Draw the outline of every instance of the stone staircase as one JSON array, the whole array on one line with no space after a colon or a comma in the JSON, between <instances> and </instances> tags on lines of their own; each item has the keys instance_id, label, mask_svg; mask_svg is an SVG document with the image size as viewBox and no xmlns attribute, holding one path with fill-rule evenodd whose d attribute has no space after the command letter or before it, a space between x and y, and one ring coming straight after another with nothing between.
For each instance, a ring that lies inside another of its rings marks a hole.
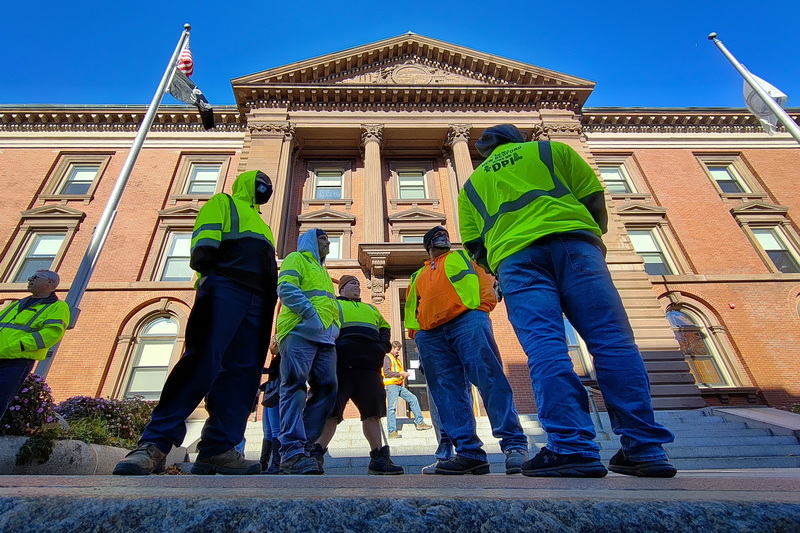
<instances>
[{"instance_id":1,"label":"stone staircase","mask_svg":"<svg viewBox=\"0 0 800 533\"><path fill-rule=\"evenodd\" d=\"M655 418L675 433L676 441L665 446L668 456L679 470L718 470L764 468L800 468L800 416L767 408L718 409L713 408L683 411L658 411ZM324 468L327 474L352 475L366 475L369 451L359 420L349 419L340 424L330 445ZM433 462L433 453L437 446L434 430L417 431L410 419L398 419L398 428L403 438L389 440L393 461L405 467L407 473L419 473L421 468ZM503 458L497 439L492 437L488 418L480 417L477 421L478 433L485 446L493 473L504 473ZM602 459L607 462L619 448L618 438L612 434L607 413L600 413L595 419ZM532 454L546 443L546 436L535 415L520 415L522 426L529 439ZM253 460L259 457L262 436L260 422L249 422L246 436L246 455ZM196 441L202 422L190 424L186 444Z\"/></svg>"}]
</instances>

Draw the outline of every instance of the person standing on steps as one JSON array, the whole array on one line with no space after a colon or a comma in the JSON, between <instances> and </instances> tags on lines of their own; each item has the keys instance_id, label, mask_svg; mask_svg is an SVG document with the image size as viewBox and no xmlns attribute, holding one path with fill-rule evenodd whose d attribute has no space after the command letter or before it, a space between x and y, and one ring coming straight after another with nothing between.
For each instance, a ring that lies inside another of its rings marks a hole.
<instances>
[{"instance_id":1,"label":"person standing on steps","mask_svg":"<svg viewBox=\"0 0 800 533\"><path fill-rule=\"evenodd\" d=\"M384 358L382 372L386 389L388 406L387 411L387 422L388 438L400 438L401 436L397 430L396 418L397 398L401 398L407 402L414 416L414 423L417 430L430 430L432 426L424 422L418 399L404 386L405 380L410 374L404 370L400 357L400 351L403 345L398 341L392 341L391 350Z\"/></svg>"}]
</instances>

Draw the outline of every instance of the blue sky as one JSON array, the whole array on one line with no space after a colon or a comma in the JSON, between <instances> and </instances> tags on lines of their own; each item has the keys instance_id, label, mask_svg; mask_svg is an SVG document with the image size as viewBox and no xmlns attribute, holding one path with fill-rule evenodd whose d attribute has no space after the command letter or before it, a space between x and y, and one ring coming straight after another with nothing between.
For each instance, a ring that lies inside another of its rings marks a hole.
<instances>
[{"instance_id":1,"label":"blue sky","mask_svg":"<svg viewBox=\"0 0 800 533\"><path fill-rule=\"evenodd\" d=\"M379 5L375 1L323 2L234 2L165 2L49 1L33 3L9 2L3 7L5 23L0 36L0 104L149 104L185 22L193 24L191 42L195 65L194 80L214 105L233 104L232 78L411 32L595 81L598 85L586 105L594 107L616 106L677 107L703 106L742 107L741 78L707 37L712 30L749 69L789 95L788 107L800 107L800 41L792 29L800 15L800 2L791 0L778 9L764 2L685 0L666 2L627 1L513 2L443 2L410 0ZM164 103L177 103L167 95Z\"/></svg>"}]
</instances>

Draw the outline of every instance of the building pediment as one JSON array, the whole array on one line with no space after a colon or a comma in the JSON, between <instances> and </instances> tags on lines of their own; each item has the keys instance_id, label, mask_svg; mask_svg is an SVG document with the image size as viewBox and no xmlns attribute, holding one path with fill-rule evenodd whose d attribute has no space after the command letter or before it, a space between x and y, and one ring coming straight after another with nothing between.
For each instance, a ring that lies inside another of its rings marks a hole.
<instances>
[{"instance_id":1,"label":"building pediment","mask_svg":"<svg viewBox=\"0 0 800 533\"><path fill-rule=\"evenodd\" d=\"M21 216L26 219L33 218L61 219L66 218L74 219L76 218L81 219L86 216L84 212L76 209L61 205L46 205L28 210L26 210L21 212Z\"/></svg>"},{"instance_id":2,"label":"building pediment","mask_svg":"<svg viewBox=\"0 0 800 533\"><path fill-rule=\"evenodd\" d=\"M630 216L642 215L645 216L655 216L664 217L667 211L665 208L649 204L638 202L630 202L623 205L617 209L617 213L621 215Z\"/></svg>"},{"instance_id":3,"label":"building pediment","mask_svg":"<svg viewBox=\"0 0 800 533\"><path fill-rule=\"evenodd\" d=\"M334 222L350 224L355 224L356 218L354 215L334 210L329 208L315 211L297 216L298 221L305 225L316 223L329 223Z\"/></svg>"},{"instance_id":4,"label":"building pediment","mask_svg":"<svg viewBox=\"0 0 800 533\"><path fill-rule=\"evenodd\" d=\"M200 206L192 204L187 205L181 205L161 210L158 212L160 217L196 217L200 210Z\"/></svg>"},{"instance_id":5,"label":"building pediment","mask_svg":"<svg viewBox=\"0 0 800 533\"><path fill-rule=\"evenodd\" d=\"M740 205L731 209L731 213L736 216L745 215L775 214L784 215L788 212L788 208L784 206L762 201L752 201Z\"/></svg>"},{"instance_id":6,"label":"building pediment","mask_svg":"<svg viewBox=\"0 0 800 533\"><path fill-rule=\"evenodd\" d=\"M300 103L337 103L343 101L365 103L362 87L395 87L401 91L368 96L366 103L389 100L393 103L405 103L408 88L412 88L413 101L420 102L418 95L420 91L433 101L441 100L444 94L426 93L425 89L460 87L477 91L497 93L490 95L490 102L497 104L499 95L515 103L523 104L541 101L560 102L583 105L595 85L592 81L459 46L416 34L407 34L236 78L231 81L240 110L265 101L290 101ZM475 96L467 94L468 102L475 103Z\"/></svg>"},{"instance_id":7,"label":"building pediment","mask_svg":"<svg viewBox=\"0 0 800 533\"><path fill-rule=\"evenodd\" d=\"M390 223L405 222L428 222L434 225L444 223L446 216L442 213L436 212L429 210L418 208L413 208L393 214L388 217Z\"/></svg>"}]
</instances>

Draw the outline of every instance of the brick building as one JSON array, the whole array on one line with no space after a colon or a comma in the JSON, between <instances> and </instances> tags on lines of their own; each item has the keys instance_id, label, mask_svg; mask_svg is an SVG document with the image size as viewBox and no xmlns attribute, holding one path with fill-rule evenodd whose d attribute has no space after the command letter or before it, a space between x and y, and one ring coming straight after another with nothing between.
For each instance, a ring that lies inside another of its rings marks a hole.
<instances>
[{"instance_id":1,"label":"brick building","mask_svg":"<svg viewBox=\"0 0 800 533\"><path fill-rule=\"evenodd\" d=\"M138 394L156 398L168 370L181 354L186 321L194 296L187 256L194 217L206 198L229 189L238 172L259 168L274 178L275 194L262 213L275 232L279 258L293 250L299 233L314 226L327 230L333 244L328 266L334 278L350 273L361 278L364 298L376 304L393 327L394 337L402 340L402 304L409 277L425 257L420 238L432 225L445 225L458 242L457 192L480 160L473 143L486 126L513 122L531 137L568 143L595 167L606 185L610 220L607 259L650 373L655 406L665 410L724 404L782 406L800 402L800 296L800 238L798 231L800 149L785 132L770 138L746 110L722 108L585 108L595 82L410 34L231 80L237 105L216 108L217 129L205 133L193 108L162 105L126 188L113 227L81 305L80 321L63 341L48 378L58 399L79 394L117 397ZM62 275L61 296L66 294L145 111L145 106L0 106L0 180L5 195L0 217L0 300L24 296L24 280L34 269L51 267ZM525 360L501 305L493 314L496 335L521 413L535 411ZM566 322L575 367L592 385L593 366L582 342ZM405 338L407 366L415 368L414 342ZM426 405L422 376L409 381Z\"/></svg>"}]
</instances>

